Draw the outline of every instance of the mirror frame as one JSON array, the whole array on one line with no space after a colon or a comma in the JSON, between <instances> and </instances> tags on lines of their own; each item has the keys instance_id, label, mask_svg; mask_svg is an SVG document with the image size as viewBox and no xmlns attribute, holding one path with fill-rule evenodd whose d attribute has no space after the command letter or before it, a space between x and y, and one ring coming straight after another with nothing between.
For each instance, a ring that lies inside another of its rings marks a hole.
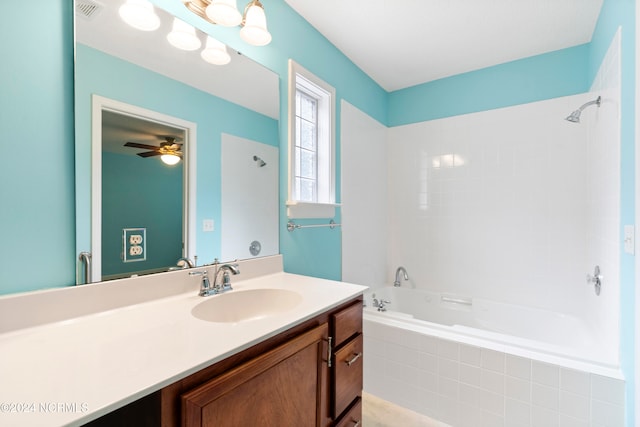
<instances>
[{"instance_id":1,"label":"mirror frame","mask_svg":"<svg viewBox=\"0 0 640 427\"><path fill-rule=\"evenodd\" d=\"M91 216L91 243L92 265L90 282L102 282L102 265L101 261L102 251L102 111L106 110L116 113L163 124L182 129L185 133L185 143L186 149L183 158L183 218L182 222L183 238L182 255L194 260L196 249L196 164L197 140L197 124L158 112L93 94L92 99L91 124Z\"/></svg>"}]
</instances>

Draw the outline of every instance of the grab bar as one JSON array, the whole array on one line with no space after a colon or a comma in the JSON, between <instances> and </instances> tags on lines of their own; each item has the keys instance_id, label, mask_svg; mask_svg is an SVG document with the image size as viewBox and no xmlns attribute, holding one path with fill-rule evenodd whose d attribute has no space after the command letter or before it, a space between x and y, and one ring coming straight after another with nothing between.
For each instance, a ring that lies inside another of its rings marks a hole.
<instances>
[{"instance_id":1,"label":"grab bar","mask_svg":"<svg viewBox=\"0 0 640 427\"><path fill-rule=\"evenodd\" d=\"M472 299L468 298L453 297L442 295L441 296L441 300L442 302L458 304L471 306L472 304Z\"/></svg>"},{"instance_id":2,"label":"grab bar","mask_svg":"<svg viewBox=\"0 0 640 427\"><path fill-rule=\"evenodd\" d=\"M92 274L91 259L92 256L90 252L80 252L78 259L81 264L83 268L82 270L84 274L81 280L78 273L78 268L76 271L76 285L80 285L90 283Z\"/></svg>"}]
</instances>

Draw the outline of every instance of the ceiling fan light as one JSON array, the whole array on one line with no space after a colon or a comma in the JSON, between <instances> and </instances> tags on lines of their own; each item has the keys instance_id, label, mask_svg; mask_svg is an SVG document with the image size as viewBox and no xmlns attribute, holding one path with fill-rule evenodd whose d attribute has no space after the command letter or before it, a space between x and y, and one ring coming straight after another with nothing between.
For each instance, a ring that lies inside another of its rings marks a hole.
<instances>
[{"instance_id":1,"label":"ceiling fan light","mask_svg":"<svg viewBox=\"0 0 640 427\"><path fill-rule=\"evenodd\" d=\"M174 165L180 162L180 157L174 154L164 154L160 156L162 162L168 165Z\"/></svg>"},{"instance_id":2,"label":"ceiling fan light","mask_svg":"<svg viewBox=\"0 0 640 427\"><path fill-rule=\"evenodd\" d=\"M201 45L201 41L196 35L194 27L176 18L174 18L172 30L167 36L169 43L175 47L184 50L190 51L198 49Z\"/></svg>"},{"instance_id":3,"label":"ceiling fan light","mask_svg":"<svg viewBox=\"0 0 640 427\"><path fill-rule=\"evenodd\" d=\"M209 6L205 10L207 17L217 24L224 26L231 27L239 25L242 21L242 16L238 10L236 0L213 0Z\"/></svg>"},{"instance_id":4,"label":"ceiling fan light","mask_svg":"<svg viewBox=\"0 0 640 427\"><path fill-rule=\"evenodd\" d=\"M226 45L210 36L208 35L205 49L201 53L201 57L207 62L216 65L224 65L230 62L231 58L226 49Z\"/></svg>"},{"instance_id":5,"label":"ceiling fan light","mask_svg":"<svg viewBox=\"0 0 640 427\"><path fill-rule=\"evenodd\" d=\"M153 5L148 0L127 0L119 9L119 14L125 23L139 30L146 31L153 31L160 27L160 19L155 13Z\"/></svg>"},{"instance_id":6,"label":"ceiling fan light","mask_svg":"<svg viewBox=\"0 0 640 427\"><path fill-rule=\"evenodd\" d=\"M244 25L240 32L241 38L248 43L257 46L264 46L271 42L272 37L267 28L265 12L259 1L254 1L247 9L245 17Z\"/></svg>"}]
</instances>

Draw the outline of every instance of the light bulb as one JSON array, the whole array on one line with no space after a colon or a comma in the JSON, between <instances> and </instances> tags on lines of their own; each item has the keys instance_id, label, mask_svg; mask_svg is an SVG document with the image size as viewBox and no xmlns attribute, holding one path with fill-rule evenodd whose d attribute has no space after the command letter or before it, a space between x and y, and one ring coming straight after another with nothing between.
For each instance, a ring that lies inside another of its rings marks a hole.
<instances>
[{"instance_id":1,"label":"light bulb","mask_svg":"<svg viewBox=\"0 0 640 427\"><path fill-rule=\"evenodd\" d=\"M155 13L153 5L148 0L126 0L128 1L119 8L119 14L123 21L135 28L144 31L153 31L160 27L160 19Z\"/></svg>"},{"instance_id":2,"label":"light bulb","mask_svg":"<svg viewBox=\"0 0 640 427\"><path fill-rule=\"evenodd\" d=\"M241 38L250 44L257 46L263 46L269 43L272 38L267 29L266 18L264 10L260 4L253 3L247 11L244 25L240 32Z\"/></svg>"},{"instance_id":3,"label":"light bulb","mask_svg":"<svg viewBox=\"0 0 640 427\"><path fill-rule=\"evenodd\" d=\"M212 64L217 65L224 65L230 62L231 58L227 51L226 46L221 42L215 39L208 35L205 49L201 53L201 57L206 61Z\"/></svg>"},{"instance_id":4,"label":"light bulb","mask_svg":"<svg viewBox=\"0 0 640 427\"><path fill-rule=\"evenodd\" d=\"M207 17L217 24L224 26L231 27L239 25L242 21L242 16L238 10L236 0L213 0L212 2L205 10Z\"/></svg>"},{"instance_id":5,"label":"light bulb","mask_svg":"<svg viewBox=\"0 0 640 427\"><path fill-rule=\"evenodd\" d=\"M180 162L180 157L174 154L165 154L161 155L161 161L168 165L174 165Z\"/></svg>"},{"instance_id":6,"label":"light bulb","mask_svg":"<svg viewBox=\"0 0 640 427\"><path fill-rule=\"evenodd\" d=\"M175 47L184 50L190 51L198 49L201 45L201 41L196 35L194 27L176 18L174 18L172 30L167 36L168 41Z\"/></svg>"}]
</instances>

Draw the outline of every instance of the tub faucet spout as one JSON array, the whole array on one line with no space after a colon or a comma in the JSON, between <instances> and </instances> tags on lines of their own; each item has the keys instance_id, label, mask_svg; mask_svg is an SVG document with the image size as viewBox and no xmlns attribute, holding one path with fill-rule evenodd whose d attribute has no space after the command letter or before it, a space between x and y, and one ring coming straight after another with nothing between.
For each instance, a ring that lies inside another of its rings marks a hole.
<instances>
[{"instance_id":1,"label":"tub faucet spout","mask_svg":"<svg viewBox=\"0 0 640 427\"><path fill-rule=\"evenodd\" d=\"M405 280L405 281L409 280L409 277L404 267L401 266L396 269L394 285L396 287L400 287L401 285L401 278ZM402 273L402 278L401 276Z\"/></svg>"}]
</instances>

